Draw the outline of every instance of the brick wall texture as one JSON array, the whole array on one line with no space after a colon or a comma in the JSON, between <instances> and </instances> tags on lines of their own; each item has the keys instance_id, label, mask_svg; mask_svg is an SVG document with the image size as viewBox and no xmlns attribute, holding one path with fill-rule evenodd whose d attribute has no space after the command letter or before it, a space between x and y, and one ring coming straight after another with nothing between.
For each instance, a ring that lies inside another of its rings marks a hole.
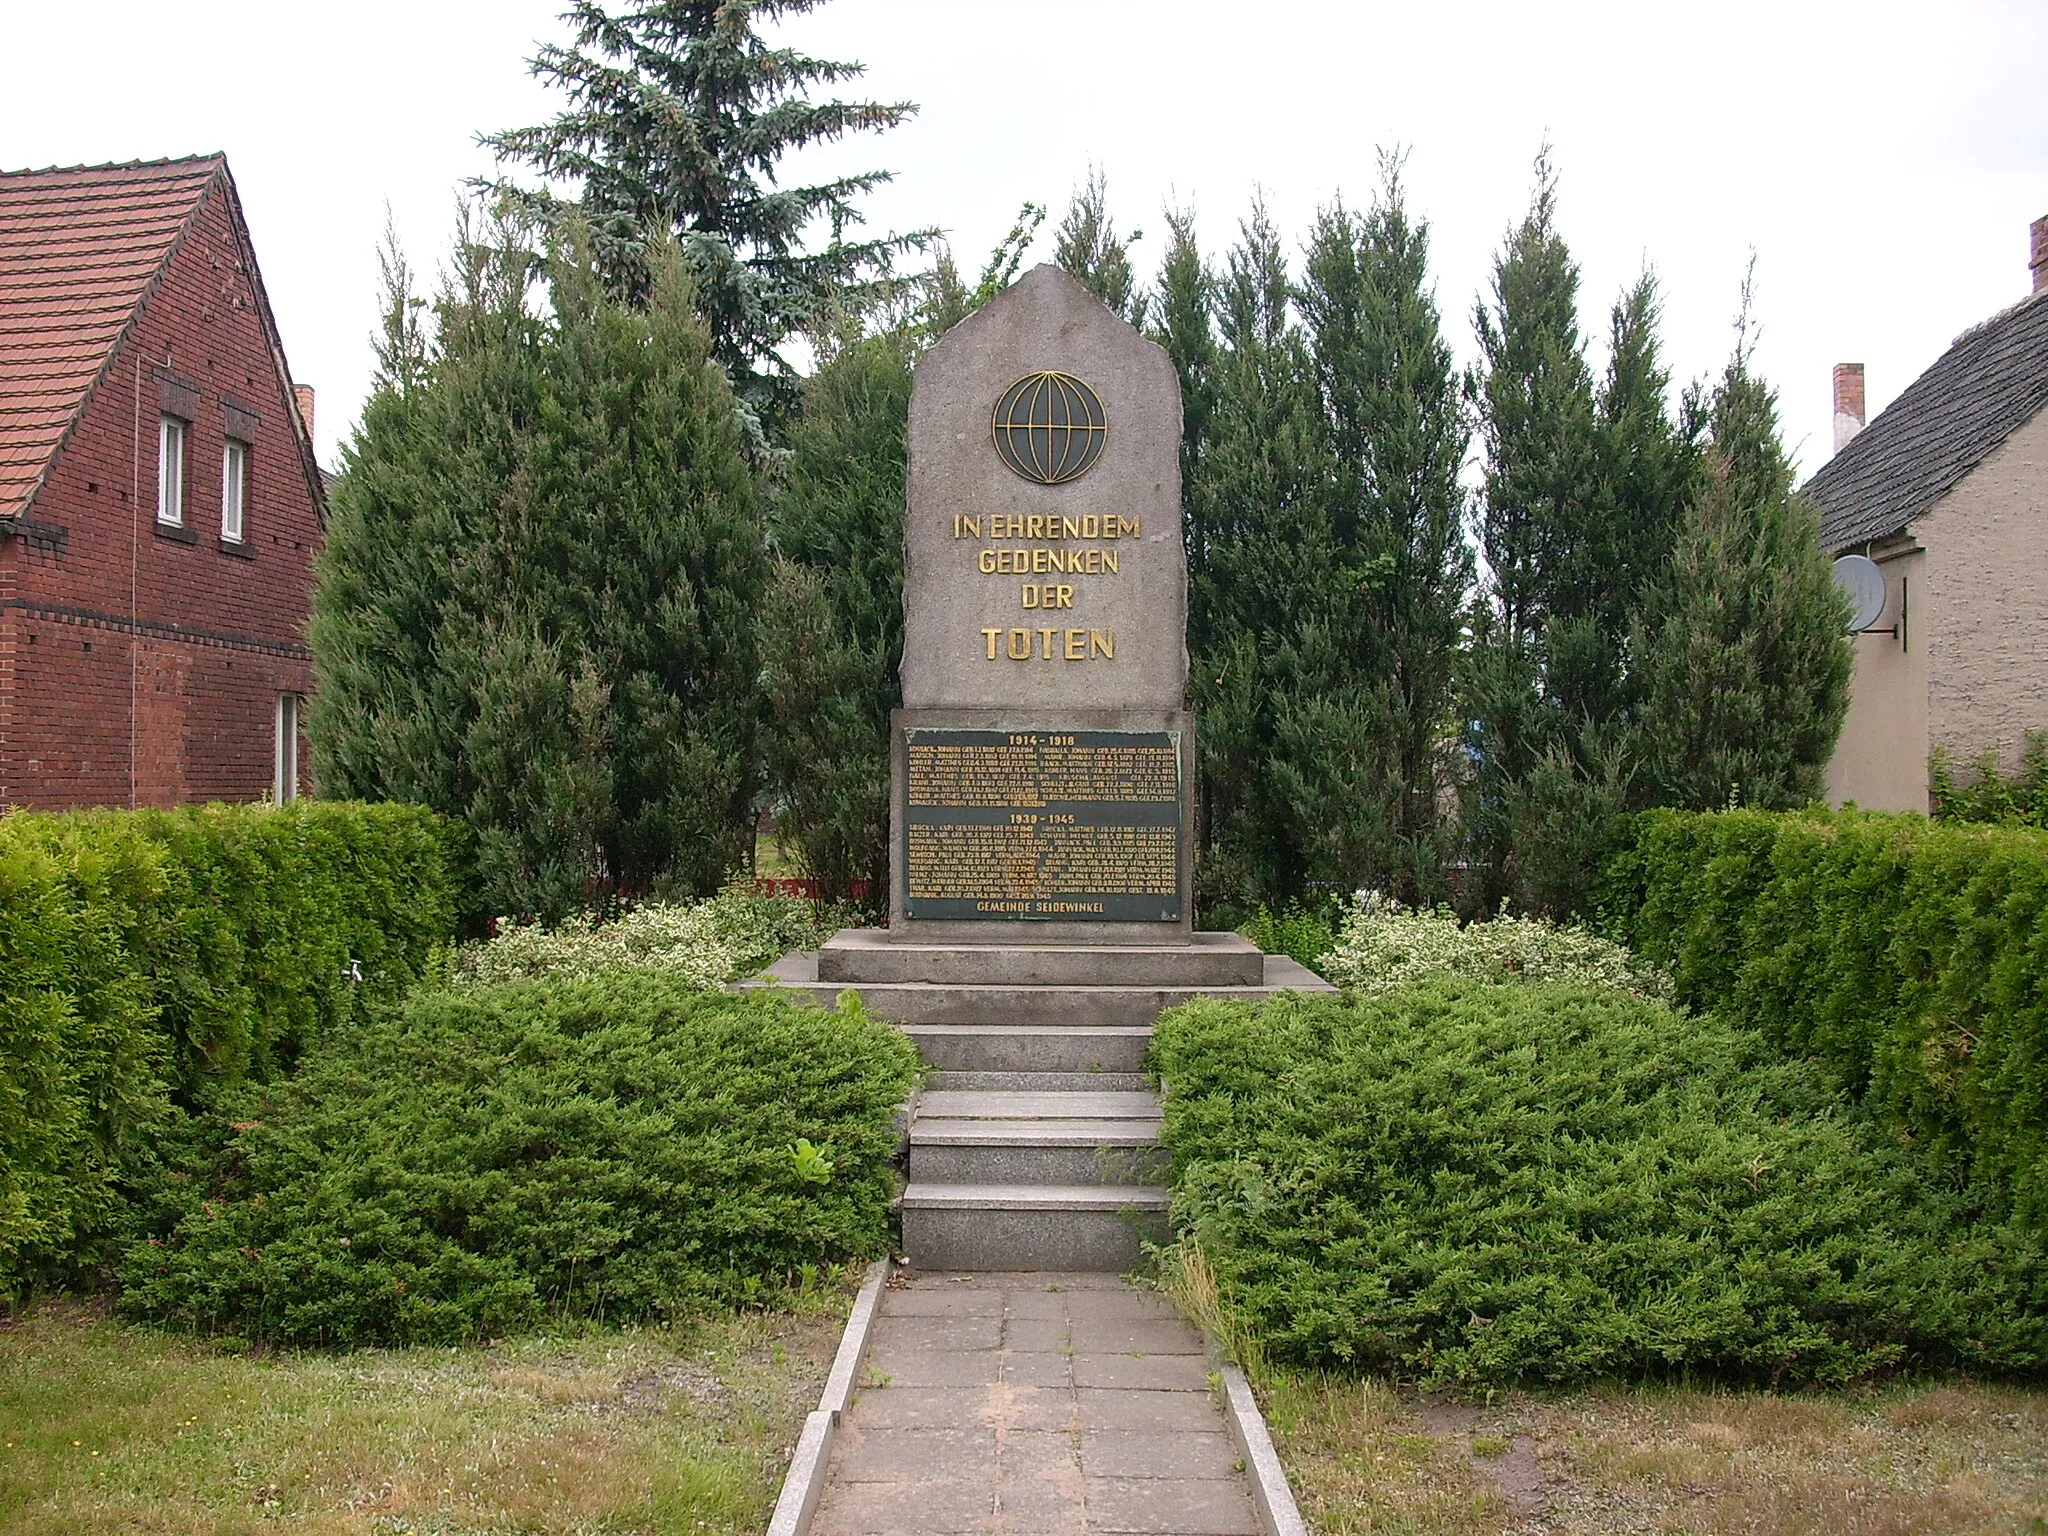
<instances>
[{"instance_id":1,"label":"brick wall texture","mask_svg":"<svg viewBox=\"0 0 2048 1536\"><path fill-rule=\"evenodd\" d=\"M57 457L28 514L39 534L0 537L0 809L258 800L272 790L278 695L312 691L305 623L321 524L293 422L294 401L269 344L223 176L217 179ZM159 416L167 399L189 413L183 538L166 537L156 524ZM236 553L221 541L223 458L231 409L238 432L251 438L244 545ZM311 787L303 742L299 742L302 791Z\"/></svg>"}]
</instances>

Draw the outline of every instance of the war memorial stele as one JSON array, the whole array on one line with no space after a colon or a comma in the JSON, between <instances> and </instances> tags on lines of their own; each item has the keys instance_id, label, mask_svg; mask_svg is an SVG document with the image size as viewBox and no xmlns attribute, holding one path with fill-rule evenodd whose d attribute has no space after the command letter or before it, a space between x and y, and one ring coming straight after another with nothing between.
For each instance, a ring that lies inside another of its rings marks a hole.
<instances>
[{"instance_id":1,"label":"war memorial stele","mask_svg":"<svg viewBox=\"0 0 2048 1536\"><path fill-rule=\"evenodd\" d=\"M909 411L902 709L893 717L892 935L969 942L1169 943L1191 934L1193 724L1185 708L1186 563L1181 534L1178 379L1165 351L1136 332L1061 269L1040 266L950 333L919 362Z\"/></svg>"}]
</instances>

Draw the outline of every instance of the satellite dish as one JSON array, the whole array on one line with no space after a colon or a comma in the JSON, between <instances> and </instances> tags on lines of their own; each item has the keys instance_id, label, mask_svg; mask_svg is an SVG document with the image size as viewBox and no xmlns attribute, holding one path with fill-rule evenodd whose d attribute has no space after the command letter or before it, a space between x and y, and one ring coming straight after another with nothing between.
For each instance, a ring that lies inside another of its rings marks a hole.
<instances>
[{"instance_id":1,"label":"satellite dish","mask_svg":"<svg viewBox=\"0 0 2048 1536\"><path fill-rule=\"evenodd\" d=\"M1847 597L1852 611L1849 633L1865 632L1876 624L1886 605L1886 587L1884 575L1878 564L1865 555L1852 554L1839 557L1833 564L1834 579Z\"/></svg>"}]
</instances>

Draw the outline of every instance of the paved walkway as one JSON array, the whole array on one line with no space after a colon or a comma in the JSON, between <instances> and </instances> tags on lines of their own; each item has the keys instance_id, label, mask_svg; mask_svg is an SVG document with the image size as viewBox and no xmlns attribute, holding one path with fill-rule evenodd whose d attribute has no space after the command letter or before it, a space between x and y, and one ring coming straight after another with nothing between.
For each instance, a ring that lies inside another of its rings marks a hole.
<instances>
[{"instance_id":1,"label":"paved walkway","mask_svg":"<svg viewBox=\"0 0 2048 1536\"><path fill-rule=\"evenodd\" d=\"M879 1536L883 1533L1010 1533L1052 1536L1105 1532L1177 1533L1181 1536L1257 1536L1258 1524L1239 1458L1209 1384L1203 1341L1160 1297L1135 1290L1111 1274L918 1274L884 1292L859 1390L834 1442L825 1490L811 1529L814 1536Z\"/></svg>"}]
</instances>

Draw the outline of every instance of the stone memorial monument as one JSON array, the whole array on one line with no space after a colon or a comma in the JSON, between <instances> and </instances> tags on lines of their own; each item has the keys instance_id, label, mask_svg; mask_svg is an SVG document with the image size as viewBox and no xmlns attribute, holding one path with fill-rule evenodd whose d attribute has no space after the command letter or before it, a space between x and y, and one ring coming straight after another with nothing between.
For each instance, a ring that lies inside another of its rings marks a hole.
<instances>
[{"instance_id":1,"label":"stone memorial monument","mask_svg":"<svg viewBox=\"0 0 2048 1536\"><path fill-rule=\"evenodd\" d=\"M914 1112L903 1213L905 1246L916 1263L959 1268L1120 1268L1136 1251L1127 1213L1162 1210L1164 1191L1109 1175L1103 1153L1117 1152L1124 1175L1140 1179L1157 1166L1158 1105L1141 1074L1145 1044L1158 1011L1200 993L1256 1000L1284 987L1329 990L1313 973L1236 935L1193 931L1194 722L1185 705L1187 559L1182 545L1179 382L1170 358L1060 269L1041 265L953 329L919 361L909 411L902 708L893 713L891 900L887 930L842 930L814 954L790 955L764 978L828 1001L853 986L872 1010L904 1024L937 1072Z\"/></svg>"}]
</instances>

